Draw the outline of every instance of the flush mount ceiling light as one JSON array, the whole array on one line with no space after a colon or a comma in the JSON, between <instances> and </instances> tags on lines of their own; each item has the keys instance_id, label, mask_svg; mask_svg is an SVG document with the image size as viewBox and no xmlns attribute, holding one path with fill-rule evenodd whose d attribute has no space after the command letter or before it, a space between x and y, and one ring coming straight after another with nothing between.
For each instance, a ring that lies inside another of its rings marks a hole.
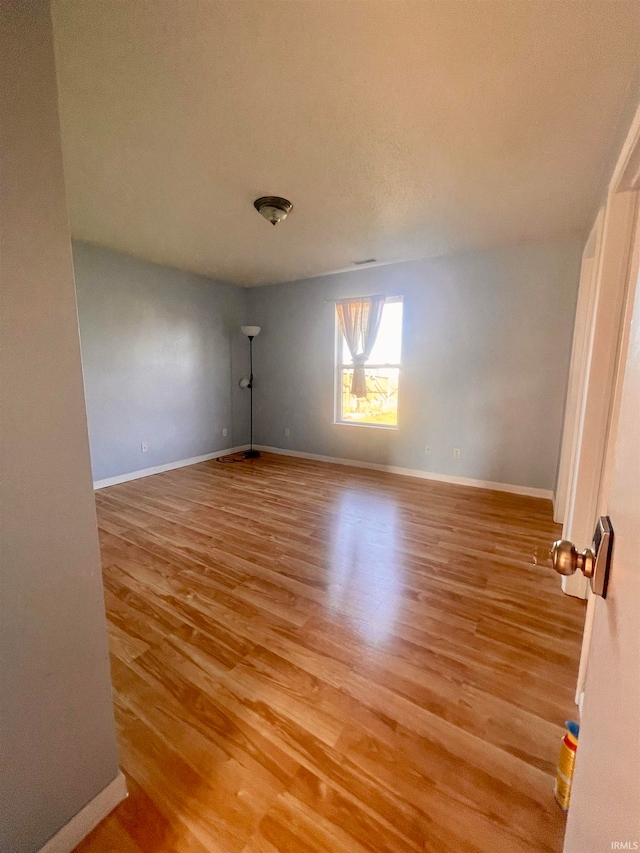
<instances>
[{"instance_id":1,"label":"flush mount ceiling light","mask_svg":"<svg viewBox=\"0 0 640 853\"><path fill-rule=\"evenodd\" d=\"M284 198L272 196L258 198L254 202L254 206L259 213L266 219L274 225L284 220L291 211L293 206L291 202Z\"/></svg>"}]
</instances>

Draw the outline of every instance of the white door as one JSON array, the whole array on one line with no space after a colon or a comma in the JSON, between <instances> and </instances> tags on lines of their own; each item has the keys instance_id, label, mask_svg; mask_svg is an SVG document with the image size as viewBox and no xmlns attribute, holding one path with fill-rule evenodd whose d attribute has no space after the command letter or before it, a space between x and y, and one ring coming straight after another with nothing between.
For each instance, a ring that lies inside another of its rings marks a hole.
<instances>
[{"instance_id":1,"label":"white door","mask_svg":"<svg viewBox=\"0 0 640 853\"><path fill-rule=\"evenodd\" d=\"M607 447L608 472L601 486L600 509L610 517L614 532L614 552L606 599L594 598L594 617L575 774L565 840L565 853L597 853L614 850L640 850L640 289L637 285L640 232L636 224L633 262L630 270L626 320L620 354L615 410Z\"/></svg>"},{"instance_id":2,"label":"white door","mask_svg":"<svg viewBox=\"0 0 640 853\"><path fill-rule=\"evenodd\" d=\"M582 274L572 356L571 373L578 387L574 395L569 388L556 505L561 498L560 487L568 489L563 521L563 537L573 541L580 551L590 545L601 492L601 483L618 357L618 340L628 281L628 266L637 193L631 187L624 190L611 193L603 212L597 219L589 241L594 247L592 277ZM562 579L562 588L566 593L583 598L587 595L587 585L580 573Z\"/></svg>"}]
</instances>

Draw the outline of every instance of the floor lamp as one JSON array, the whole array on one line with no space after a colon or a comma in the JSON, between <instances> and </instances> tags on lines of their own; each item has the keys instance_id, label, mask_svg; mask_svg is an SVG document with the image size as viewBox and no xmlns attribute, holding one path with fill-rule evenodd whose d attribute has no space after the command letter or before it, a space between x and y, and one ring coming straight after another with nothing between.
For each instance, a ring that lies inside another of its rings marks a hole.
<instances>
[{"instance_id":1,"label":"floor lamp","mask_svg":"<svg viewBox=\"0 0 640 853\"><path fill-rule=\"evenodd\" d=\"M242 326L241 331L248 337L250 346L250 375L249 379L242 379L240 383L241 387L250 389L250 449L244 452L243 458L247 459L260 457L260 452L253 449L253 358L252 349L253 339L261 330L259 326Z\"/></svg>"}]
</instances>

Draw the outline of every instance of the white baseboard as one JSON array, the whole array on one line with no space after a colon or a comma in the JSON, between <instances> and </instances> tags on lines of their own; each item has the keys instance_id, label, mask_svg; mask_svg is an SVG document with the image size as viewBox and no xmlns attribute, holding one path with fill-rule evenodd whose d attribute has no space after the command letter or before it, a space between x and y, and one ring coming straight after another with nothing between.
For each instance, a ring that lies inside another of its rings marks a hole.
<instances>
[{"instance_id":1,"label":"white baseboard","mask_svg":"<svg viewBox=\"0 0 640 853\"><path fill-rule=\"evenodd\" d=\"M109 478L94 481L93 485L96 490L141 478L195 464L249 449L249 445L247 444L218 451L208 454L196 457L180 460L151 468L143 469Z\"/></svg>"},{"instance_id":2,"label":"white baseboard","mask_svg":"<svg viewBox=\"0 0 640 853\"><path fill-rule=\"evenodd\" d=\"M564 507L561 507L557 502L556 494L554 492L551 499L552 500L553 510L553 518L556 523L560 524L564 524Z\"/></svg>"},{"instance_id":3,"label":"white baseboard","mask_svg":"<svg viewBox=\"0 0 640 853\"><path fill-rule=\"evenodd\" d=\"M574 575L561 577L561 587L563 592L567 595L581 599L588 599L589 580L577 571Z\"/></svg>"},{"instance_id":4,"label":"white baseboard","mask_svg":"<svg viewBox=\"0 0 640 853\"><path fill-rule=\"evenodd\" d=\"M88 803L40 849L39 853L69 853L121 802L128 796L124 775L119 771L115 779Z\"/></svg>"},{"instance_id":5,"label":"white baseboard","mask_svg":"<svg viewBox=\"0 0 640 853\"><path fill-rule=\"evenodd\" d=\"M473 487L547 499L551 500L553 496L552 490L460 477L426 471L395 466L321 455L261 445L253 445L256 449L266 452L294 457L392 473L413 477Z\"/></svg>"},{"instance_id":6,"label":"white baseboard","mask_svg":"<svg viewBox=\"0 0 640 853\"><path fill-rule=\"evenodd\" d=\"M553 500L552 490L460 477L414 469L309 453L268 446L254 445L255 449L276 454L392 473L419 478L455 484ZM210 460L221 456L243 451L249 448L249 445L243 445L196 457L186 459L93 482L95 490Z\"/></svg>"}]
</instances>

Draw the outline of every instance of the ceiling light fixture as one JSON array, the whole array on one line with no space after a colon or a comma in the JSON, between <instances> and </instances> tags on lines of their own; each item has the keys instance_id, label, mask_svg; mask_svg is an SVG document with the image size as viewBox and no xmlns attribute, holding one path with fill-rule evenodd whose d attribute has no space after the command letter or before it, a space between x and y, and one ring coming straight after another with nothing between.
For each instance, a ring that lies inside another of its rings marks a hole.
<instances>
[{"instance_id":1,"label":"ceiling light fixture","mask_svg":"<svg viewBox=\"0 0 640 853\"><path fill-rule=\"evenodd\" d=\"M268 196L259 198L254 201L254 206L259 213L266 219L274 225L284 220L291 211L293 206L291 202L281 197Z\"/></svg>"}]
</instances>

